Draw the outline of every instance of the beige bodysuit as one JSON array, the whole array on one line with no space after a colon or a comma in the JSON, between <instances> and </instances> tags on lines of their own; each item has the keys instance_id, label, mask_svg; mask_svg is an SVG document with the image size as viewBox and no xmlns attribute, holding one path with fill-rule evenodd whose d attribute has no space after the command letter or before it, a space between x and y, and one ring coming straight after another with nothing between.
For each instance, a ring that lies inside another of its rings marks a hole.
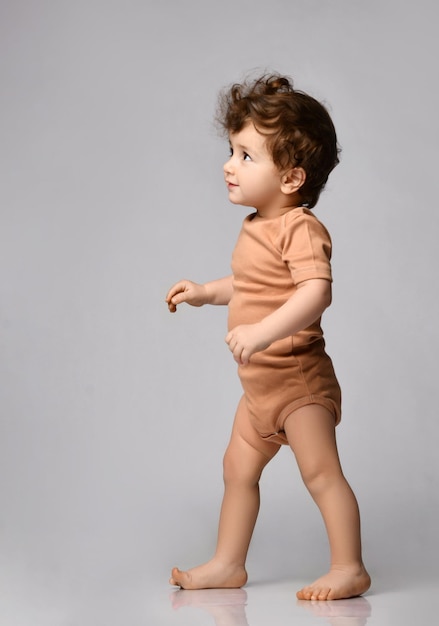
<instances>
[{"instance_id":1,"label":"beige bodysuit","mask_svg":"<svg viewBox=\"0 0 439 626\"><path fill-rule=\"evenodd\" d=\"M232 256L233 294L229 304L228 326L230 330L240 324L256 323L277 309L293 295L299 283L311 279L325 279L332 281L330 260L331 256L331 239L326 229L308 209L301 207L292 209L282 216L274 218L262 218L256 212L245 218ZM341 392L330 358L326 353L322 330L319 318L312 325L294 335L275 342L265 350L254 354L248 365L237 367L251 421L262 438L284 444L288 443L283 430L285 419L296 409L309 404L320 404L329 409L338 423L341 417Z\"/></svg>"}]
</instances>

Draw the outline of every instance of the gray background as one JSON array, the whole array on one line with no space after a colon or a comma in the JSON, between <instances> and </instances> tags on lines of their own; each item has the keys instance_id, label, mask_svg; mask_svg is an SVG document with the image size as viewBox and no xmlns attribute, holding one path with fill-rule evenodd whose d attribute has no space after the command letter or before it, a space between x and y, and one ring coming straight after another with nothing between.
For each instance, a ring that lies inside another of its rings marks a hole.
<instances>
[{"instance_id":1,"label":"gray background","mask_svg":"<svg viewBox=\"0 0 439 626\"><path fill-rule=\"evenodd\" d=\"M217 135L212 122L218 90L252 70L277 70L293 76L295 85L328 104L344 152L315 211L331 232L334 245L334 302L324 319L328 350L333 358L344 393L344 416L337 433L345 471L359 498L363 520L365 559L380 590L434 576L438 549L437 374L437 264L434 254L438 231L437 189L439 90L437 86L437 6L434 0L402 3L398 0L144 1L0 1L1 160L0 167L0 581L3 617L9 625L33 623L53 624L99 623L100 607L114 604L113 613L152 583L165 585L171 565L188 567L208 558L213 550L222 488L221 461L240 391L235 366L224 343L226 312L224 308L181 309L172 317L163 302L168 286L183 276L200 282L226 274L240 223L249 210L228 204L221 169L229 149ZM291 453L285 448L267 469L262 481L263 504L249 559L252 580L281 580L287 576L313 577L326 567L328 554L321 520L301 483Z\"/></svg>"}]
</instances>

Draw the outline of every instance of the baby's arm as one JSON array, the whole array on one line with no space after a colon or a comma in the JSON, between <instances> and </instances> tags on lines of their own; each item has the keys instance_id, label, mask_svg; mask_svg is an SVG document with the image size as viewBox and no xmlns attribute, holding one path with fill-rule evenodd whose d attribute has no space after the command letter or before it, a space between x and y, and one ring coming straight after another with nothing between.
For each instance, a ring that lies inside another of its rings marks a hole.
<instances>
[{"instance_id":1,"label":"baby's arm","mask_svg":"<svg viewBox=\"0 0 439 626\"><path fill-rule=\"evenodd\" d=\"M231 299L233 288L232 286L233 274L220 279L203 284L198 284L188 280L182 280L175 284L169 291L166 297L166 301L170 312L176 312L178 304L185 302L193 306L199 307L206 304L219 305L227 305Z\"/></svg>"},{"instance_id":2,"label":"baby's arm","mask_svg":"<svg viewBox=\"0 0 439 626\"><path fill-rule=\"evenodd\" d=\"M235 361L242 365L247 364L252 354L265 349L275 341L297 333L310 325L321 316L323 312L331 303L331 282L325 279L311 279L298 284L297 291L281 307L256 324L240 325L232 329L226 336L226 342L233 354Z\"/></svg>"}]
</instances>

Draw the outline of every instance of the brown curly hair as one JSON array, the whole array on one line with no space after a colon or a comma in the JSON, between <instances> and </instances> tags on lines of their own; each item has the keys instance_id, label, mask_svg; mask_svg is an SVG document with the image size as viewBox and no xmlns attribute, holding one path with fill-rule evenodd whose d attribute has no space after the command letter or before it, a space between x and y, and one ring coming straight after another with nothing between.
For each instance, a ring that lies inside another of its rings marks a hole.
<instances>
[{"instance_id":1,"label":"brown curly hair","mask_svg":"<svg viewBox=\"0 0 439 626\"><path fill-rule=\"evenodd\" d=\"M315 206L331 172L339 162L340 149L337 142L336 132L330 116L326 108L310 95L294 89L291 78L277 74L270 74L238 84L234 84L220 93L217 111L216 120L223 131L228 134L239 132L250 120L260 133L266 136L267 146L278 169L282 172L292 167L302 167L306 173L306 179L299 191L303 204L311 208Z\"/></svg>"}]
</instances>

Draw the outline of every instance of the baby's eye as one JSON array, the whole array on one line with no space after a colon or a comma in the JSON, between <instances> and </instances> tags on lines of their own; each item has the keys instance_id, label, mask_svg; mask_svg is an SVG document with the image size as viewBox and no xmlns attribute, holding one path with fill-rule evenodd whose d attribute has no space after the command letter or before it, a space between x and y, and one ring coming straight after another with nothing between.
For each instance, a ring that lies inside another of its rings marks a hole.
<instances>
[{"instance_id":1,"label":"baby's eye","mask_svg":"<svg viewBox=\"0 0 439 626\"><path fill-rule=\"evenodd\" d=\"M243 152L243 160L246 161L251 161L251 158L249 154L245 152Z\"/></svg>"},{"instance_id":2,"label":"baby's eye","mask_svg":"<svg viewBox=\"0 0 439 626\"><path fill-rule=\"evenodd\" d=\"M229 147L229 157L232 157L233 155L233 149L230 145Z\"/></svg>"}]
</instances>

